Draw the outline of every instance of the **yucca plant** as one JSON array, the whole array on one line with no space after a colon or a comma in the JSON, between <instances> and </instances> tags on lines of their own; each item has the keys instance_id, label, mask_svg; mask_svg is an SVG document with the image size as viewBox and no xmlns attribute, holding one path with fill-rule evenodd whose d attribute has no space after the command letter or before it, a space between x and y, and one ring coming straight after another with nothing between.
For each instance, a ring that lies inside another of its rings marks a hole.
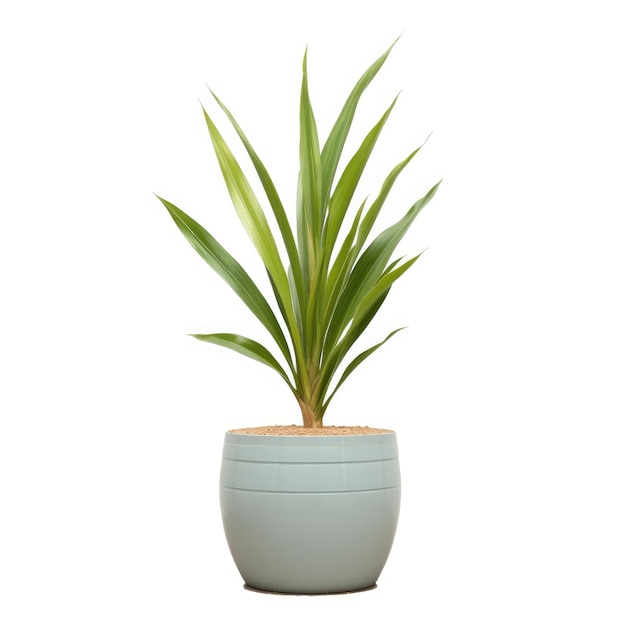
<instances>
[{"instance_id":1,"label":"yucca plant","mask_svg":"<svg viewBox=\"0 0 626 626\"><path fill-rule=\"evenodd\" d=\"M202 226L172 203L159 197L180 230L197 252L230 286L269 332L280 354L273 353L258 341L233 333L193 334L197 339L229 348L269 366L282 377L299 403L304 427L321 427L328 404L345 381L359 365L401 329L389 333L385 339L346 361L355 344L383 304L392 286L419 258L419 254L407 260L392 258L394 251L422 208L430 201L437 189L439 182L412 205L401 219L372 238L372 230L395 181L420 149L416 149L391 169L373 202L364 201L349 212L356 189L379 136L395 105L397 97L364 138L341 172L339 164L360 98L388 57L394 43L362 75L350 93L325 143L321 146L309 93L306 51L304 55L299 114L300 129L299 148L300 167L295 212L295 234L284 206L265 166L235 118L216 95L212 94L242 142L260 181L281 237L277 240L263 208L241 166L204 107L203 113L222 174L235 209L265 267L277 309L273 310L267 299L239 262Z\"/></svg>"}]
</instances>

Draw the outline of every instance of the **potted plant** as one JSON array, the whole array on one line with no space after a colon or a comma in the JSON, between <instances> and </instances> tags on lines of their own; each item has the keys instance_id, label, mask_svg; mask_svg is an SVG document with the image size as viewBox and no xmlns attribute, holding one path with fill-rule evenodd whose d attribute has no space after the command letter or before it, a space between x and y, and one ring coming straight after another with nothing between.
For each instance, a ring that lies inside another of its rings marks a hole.
<instances>
[{"instance_id":1,"label":"potted plant","mask_svg":"<svg viewBox=\"0 0 626 626\"><path fill-rule=\"evenodd\" d=\"M419 254L407 260L393 257L396 247L423 208L435 194L439 182L409 208L401 219L374 235L374 227L395 181L420 149L415 149L392 168L374 199L353 206L353 197L374 146L395 104L396 99L373 126L343 168L338 167L359 100L388 57L394 43L362 75L350 93L325 143L321 146L309 94L306 51L304 56L299 113L300 130L299 145L300 166L294 229L266 167L228 108L213 94L216 102L238 135L263 188L266 202L275 223L273 227L246 174L205 108L203 112L221 172L236 211L265 268L268 278L269 300L243 267L205 228L168 200L159 198L185 237L202 258L223 278L267 330L273 342L273 350L252 338L232 333L194 334L195 338L232 349L273 369L285 382L299 405L303 426L243 428L225 433L220 482L220 501L225 534L236 565L248 587L271 592L304 594L348 592L374 587L389 554L395 534L400 504L400 477L396 436L394 430L329 427L322 423L331 399L356 368L400 329L369 348L354 353L355 346L385 300L393 284L418 260Z\"/></svg>"}]
</instances>

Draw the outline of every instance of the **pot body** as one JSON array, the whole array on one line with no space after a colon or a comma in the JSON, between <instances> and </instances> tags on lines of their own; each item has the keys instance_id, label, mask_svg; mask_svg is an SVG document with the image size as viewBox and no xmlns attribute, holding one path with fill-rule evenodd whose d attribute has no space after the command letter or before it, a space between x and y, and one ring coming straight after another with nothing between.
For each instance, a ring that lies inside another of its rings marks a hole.
<instances>
[{"instance_id":1,"label":"pot body","mask_svg":"<svg viewBox=\"0 0 626 626\"><path fill-rule=\"evenodd\" d=\"M395 433L351 435L266 436L226 432L225 436L220 481L220 502L225 533L231 553L241 575L248 586L269 592L312 594L356 591L375 585L389 555L396 531L400 506L400 471Z\"/></svg>"}]
</instances>

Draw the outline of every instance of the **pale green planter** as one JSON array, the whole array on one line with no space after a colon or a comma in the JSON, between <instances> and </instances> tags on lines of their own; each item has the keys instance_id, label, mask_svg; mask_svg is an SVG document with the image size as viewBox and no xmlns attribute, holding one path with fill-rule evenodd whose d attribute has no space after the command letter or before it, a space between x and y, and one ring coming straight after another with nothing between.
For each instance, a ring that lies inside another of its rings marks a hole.
<instances>
[{"instance_id":1,"label":"pale green planter","mask_svg":"<svg viewBox=\"0 0 626 626\"><path fill-rule=\"evenodd\" d=\"M270 436L226 432L225 437L220 482L221 509L225 533L232 556L247 587L271 592L310 594L350 592L369 588L375 585L390 553L396 530L400 507L400 473L395 433L358 435Z\"/></svg>"}]
</instances>

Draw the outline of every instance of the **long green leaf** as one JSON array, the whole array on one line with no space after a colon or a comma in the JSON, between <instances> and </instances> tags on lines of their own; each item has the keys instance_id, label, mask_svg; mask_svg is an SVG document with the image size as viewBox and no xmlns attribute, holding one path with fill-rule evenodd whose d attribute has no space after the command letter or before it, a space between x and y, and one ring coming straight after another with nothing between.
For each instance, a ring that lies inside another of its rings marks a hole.
<instances>
[{"instance_id":1,"label":"long green leaf","mask_svg":"<svg viewBox=\"0 0 626 626\"><path fill-rule=\"evenodd\" d=\"M375 316L387 297L389 290L381 294L377 301L372 303L367 311L356 320L351 323L345 334L337 345L325 354L324 362L320 378L320 392L322 396L326 395L332 380L337 370L351 348L364 331Z\"/></svg>"},{"instance_id":2,"label":"long green leaf","mask_svg":"<svg viewBox=\"0 0 626 626\"><path fill-rule=\"evenodd\" d=\"M322 186L322 179L319 140L308 88L307 54L305 53L302 69L302 80L300 106L300 166L298 206L298 229L302 260L305 264L304 270L305 278L310 284L318 261L323 221Z\"/></svg>"},{"instance_id":3,"label":"long green leaf","mask_svg":"<svg viewBox=\"0 0 626 626\"><path fill-rule=\"evenodd\" d=\"M215 93L211 92L213 96L228 118L239 136L249 155L261 182L279 227L288 256L300 307L304 304L304 288L297 248L291 227L283 204L268 171L235 118Z\"/></svg>"},{"instance_id":4,"label":"long green leaf","mask_svg":"<svg viewBox=\"0 0 626 626\"><path fill-rule=\"evenodd\" d=\"M283 265L272 233L264 213L247 179L233 154L205 109L203 108L205 118L221 171L236 211L258 252L273 281L282 305L281 309L286 315L286 321L292 341L296 360L299 364L298 368L305 367L303 350L297 322L295 318L292 296L287 273Z\"/></svg>"},{"instance_id":5,"label":"long green leaf","mask_svg":"<svg viewBox=\"0 0 626 626\"><path fill-rule=\"evenodd\" d=\"M339 343L331 352L321 376L323 392L325 394L338 366L372 320L382 305L395 281L407 271L422 254L416 256L397 267L399 259L389 266L381 278L372 289L361 301L359 306L349 327Z\"/></svg>"},{"instance_id":6,"label":"long green leaf","mask_svg":"<svg viewBox=\"0 0 626 626\"><path fill-rule=\"evenodd\" d=\"M379 193L364 217L358 236L357 243L355 250L358 255L371 231L378 216L393 186L400 174L422 148L424 144L422 144L397 165L393 169L384 181Z\"/></svg>"},{"instance_id":7,"label":"long green leaf","mask_svg":"<svg viewBox=\"0 0 626 626\"><path fill-rule=\"evenodd\" d=\"M280 374L280 375L287 383L292 391L296 393L295 389L284 370L274 357L264 346L257 342L241 335L226 333L217 333L213 334L192 334L193 337L202 341L226 347L268 366Z\"/></svg>"},{"instance_id":8,"label":"long green leaf","mask_svg":"<svg viewBox=\"0 0 626 626\"><path fill-rule=\"evenodd\" d=\"M341 173L339 165L360 99L383 65L394 46L395 41L359 78L344 104L322 149L310 97L306 50L303 59L299 114L300 130L295 229L291 226L283 204L267 169L240 126L226 106L213 94L217 103L239 137L255 170L271 209L282 239L275 239L266 214L240 164L204 107L203 112L221 171L236 212L264 264L276 303L276 313L239 263L200 225L171 203L160 198L184 236L204 259L229 285L267 329L287 363L288 369L263 345L250 338L228 333L195 334L196 339L226 347L270 367L282 377L298 400L305 425L321 421L331 399L358 366L401 329L394 330L381 342L360 353L350 361L348 357L386 299L394 283L412 267L418 257L390 262L396 248L421 210L435 194L438 184L413 205L401 219L370 240L370 235L395 181L420 148L397 164L384 181L374 201L367 210L365 200L359 207L343 240L338 241L366 165L396 100L364 138ZM289 263L282 264L285 253Z\"/></svg>"},{"instance_id":9,"label":"long green leaf","mask_svg":"<svg viewBox=\"0 0 626 626\"><path fill-rule=\"evenodd\" d=\"M325 312L324 323L329 317L328 312L330 307L334 305L341 290L344 284L344 277L348 275L352 265L350 260L353 255L353 244L359 228L362 214L365 206L365 200L357 211L351 227L344 240L330 271L328 275L327 288L327 299Z\"/></svg>"},{"instance_id":10,"label":"long green leaf","mask_svg":"<svg viewBox=\"0 0 626 626\"><path fill-rule=\"evenodd\" d=\"M363 253L357 262L340 297L330 322L325 344L325 352L334 346L358 307L362 299L376 283L384 272L389 259L399 242L405 234L422 208L427 204L434 195L440 183L437 183L426 195L416 202L398 222L381 233L369 246Z\"/></svg>"},{"instance_id":11,"label":"long green leaf","mask_svg":"<svg viewBox=\"0 0 626 626\"><path fill-rule=\"evenodd\" d=\"M208 231L171 202L157 196L164 205L182 233L197 252L213 269L217 274L221 276L271 334L293 371L292 358L290 350L280 325L267 301L256 285L240 264L230 255Z\"/></svg>"},{"instance_id":12,"label":"long green leaf","mask_svg":"<svg viewBox=\"0 0 626 626\"><path fill-rule=\"evenodd\" d=\"M354 321L358 321L361 316L366 314L372 304L377 301L382 294L387 292L397 279L401 277L418 259L422 253L420 253L403 264L393 269L388 269L374 286L361 300L355 312Z\"/></svg>"},{"instance_id":13,"label":"long green leaf","mask_svg":"<svg viewBox=\"0 0 626 626\"><path fill-rule=\"evenodd\" d=\"M348 377L363 361L377 350L399 331L403 330L403 328L398 328L390 333L384 340L361 353L347 366L337 384L332 392L326 399L324 405L324 411L338 390Z\"/></svg>"},{"instance_id":14,"label":"long green leaf","mask_svg":"<svg viewBox=\"0 0 626 626\"><path fill-rule=\"evenodd\" d=\"M323 193L324 205L328 202L331 192L336 171L360 98L380 69L383 65L397 41L397 39L360 77L347 99L330 133L322 151L321 159L322 163Z\"/></svg>"},{"instance_id":15,"label":"long green leaf","mask_svg":"<svg viewBox=\"0 0 626 626\"><path fill-rule=\"evenodd\" d=\"M398 98L396 98L380 119L367 135L343 172L329 201L328 218L324 234L323 247L328 266L334 245L348 208L366 165L383 128Z\"/></svg>"},{"instance_id":16,"label":"long green leaf","mask_svg":"<svg viewBox=\"0 0 626 626\"><path fill-rule=\"evenodd\" d=\"M393 169L386 178L382 185L378 195L359 224L362 208L359 211L352 228L330 270L328 282L327 298L324 322L327 326L337 304L339 296L344 288L349 276L379 213L395 182L402 171L421 148L417 148L410 155L397 165ZM358 236L355 244L348 252L345 248L350 240L350 247L354 238L353 229L358 226Z\"/></svg>"},{"instance_id":17,"label":"long green leaf","mask_svg":"<svg viewBox=\"0 0 626 626\"><path fill-rule=\"evenodd\" d=\"M205 109L203 108L204 115L222 174L236 211L249 236L268 270L274 279L285 303L291 300L289 293L288 280L272 233L263 210L238 162Z\"/></svg>"}]
</instances>

